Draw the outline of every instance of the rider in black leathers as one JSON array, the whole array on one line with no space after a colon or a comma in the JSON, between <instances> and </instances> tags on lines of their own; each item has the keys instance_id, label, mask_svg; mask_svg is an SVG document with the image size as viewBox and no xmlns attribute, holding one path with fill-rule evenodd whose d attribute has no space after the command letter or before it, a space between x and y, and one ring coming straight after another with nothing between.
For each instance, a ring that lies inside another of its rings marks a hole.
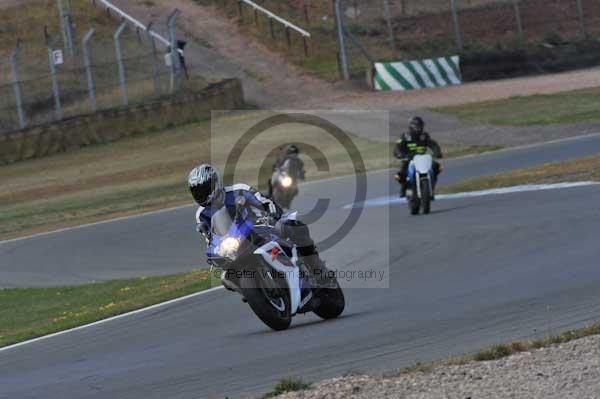
<instances>
[{"instance_id":1,"label":"rider in black leathers","mask_svg":"<svg viewBox=\"0 0 600 399\"><path fill-rule=\"evenodd\" d=\"M396 143L394 150L395 157L402 160L400 170L395 177L397 181L401 184L401 197L406 197L408 170L409 165L414 156L424 154L430 149L433 153L434 158L444 158L441 149L438 143L432 139L428 133L424 131L425 124L422 118L415 116L409 122L409 129L408 133L404 133ZM434 189L437 182L437 178L441 171L441 165L437 161L433 161L433 169L434 179L433 183Z\"/></svg>"}]
</instances>

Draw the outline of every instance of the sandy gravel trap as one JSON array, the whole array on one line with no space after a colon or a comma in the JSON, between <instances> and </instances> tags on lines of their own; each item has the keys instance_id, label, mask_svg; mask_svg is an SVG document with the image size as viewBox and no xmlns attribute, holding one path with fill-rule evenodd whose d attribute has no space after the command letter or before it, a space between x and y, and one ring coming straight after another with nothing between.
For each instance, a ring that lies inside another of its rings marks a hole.
<instances>
[{"instance_id":1,"label":"sandy gravel trap","mask_svg":"<svg viewBox=\"0 0 600 399\"><path fill-rule=\"evenodd\" d=\"M447 366L436 368L430 372L414 372L393 377L355 376L336 378L315 384L310 390L285 394L277 397L281 399L323 399L352 398L356 399L385 398L430 398L465 399L494 398L561 399L565 398L592 399L600 398L600 336L592 336L560 345L517 354L497 361L473 362L458 366Z\"/></svg>"}]
</instances>

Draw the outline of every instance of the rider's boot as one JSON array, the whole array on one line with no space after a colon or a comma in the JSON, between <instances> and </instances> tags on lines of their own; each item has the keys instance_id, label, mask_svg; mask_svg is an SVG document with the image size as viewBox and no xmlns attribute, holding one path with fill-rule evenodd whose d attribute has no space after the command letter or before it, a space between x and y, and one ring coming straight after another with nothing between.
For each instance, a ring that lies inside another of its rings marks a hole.
<instances>
[{"instance_id":1,"label":"rider's boot","mask_svg":"<svg viewBox=\"0 0 600 399\"><path fill-rule=\"evenodd\" d=\"M402 198L406 197L406 185L407 187L406 181L403 180L400 172L397 172L394 177L396 181L398 181L401 187L400 196Z\"/></svg>"},{"instance_id":2,"label":"rider's boot","mask_svg":"<svg viewBox=\"0 0 600 399\"><path fill-rule=\"evenodd\" d=\"M313 280L317 288L335 288L334 284L335 282L335 277L331 271L327 268L325 264L321 259L315 247L308 248L307 247L299 249L300 255L302 260L312 274Z\"/></svg>"},{"instance_id":3,"label":"rider's boot","mask_svg":"<svg viewBox=\"0 0 600 399\"><path fill-rule=\"evenodd\" d=\"M437 183L437 177L435 177L432 183L432 187L431 200L434 201L435 201L435 195Z\"/></svg>"}]
</instances>

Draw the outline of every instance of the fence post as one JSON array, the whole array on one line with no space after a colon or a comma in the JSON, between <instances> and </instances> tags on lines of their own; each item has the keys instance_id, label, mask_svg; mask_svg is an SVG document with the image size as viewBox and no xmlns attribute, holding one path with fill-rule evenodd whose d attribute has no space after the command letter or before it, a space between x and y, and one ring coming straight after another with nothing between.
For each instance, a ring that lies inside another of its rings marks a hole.
<instances>
[{"instance_id":1,"label":"fence post","mask_svg":"<svg viewBox=\"0 0 600 399\"><path fill-rule=\"evenodd\" d=\"M273 19L270 15L268 18L269 22L269 25L271 37L273 39L275 39L274 26Z\"/></svg>"},{"instance_id":2,"label":"fence post","mask_svg":"<svg viewBox=\"0 0 600 399\"><path fill-rule=\"evenodd\" d=\"M306 5L306 0L302 0L302 2L303 12L306 24L309 25L310 23L309 13L307 3Z\"/></svg>"},{"instance_id":3,"label":"fence post","mask_svg":"<svg viewBox=\"0 0 600 399\"><path fill-rule=\"evenodd\" d=\"M181 69L177 39L176 32L176 19L181 13L180 9L175 9L168 18L167 22L169 34L171 61L171 80L170 89L171 95L175 90L179 90L181 86Z\"/></svg>"},{"instance_id":4,"label":"fence post","mask_svg":"<svg viewBox=\"0 0 600 399\"><path fill-rule=\"evenodd\" d=\"M124 30L127 26L127 22L123 22L116 31L113 36L115 49L116 53L116 60L118 65L119 75L119 79L123 105L127 106L129 102L128 99L126 81L124 64L123 64L121 48L120 41L120 36Z\"/></svg>"},{"instance_id":5,"label":"fence post","mask_svg":"<svg viewBox=\"0 0 600 399\"><path fill-rule=\"evenodd\" d=\"M394 32L391 18L391 14L390 9L389 0L383 0L383 4L385 17L387 25L390 45L390 47L392 54L395 54L395 48L396 50Z\"/></svg>"},{"instance_id":6,"label":"fence post","mask_svg":"<svg viewBox=\"0 0 600 399\"><path fill-rule=\"evenodd\" d=\"M291 37L290 28L286 26L285 29L286 39L288 47L288 50L290 50L292 45L291 41Z\"/></svg>"},{"instance_id":7,"label":"fence post","mask_svg":"<svg viewBox=\"0 0 600 399\"><path fill-rule=\"evenodd\" d=\"M67 30L65 24L65 15L63 7L62 0L56 0L57 8L58 8L60 21L61 33L63 40L64 47L67 51L68 49L68 43Z\"/></svg>"},{"instance_id":8,"label":"fence post","mask_svg":"<svg viewBox=\"0 0 600 399\"><path fill-rule=\"evenodd\" d=\"M577 6L581 33L584 38L588 37L586 25L585 20L585 15L583 5L583 0L577 0Z\"/></svg>"},{"instance_id":9,"label":"fence post","mask_svg":"<svg viewBox=\"0 0 600 399\"><path fill-rule=\"evenodd\" d=\"M342 76L344 80L349 80L348 60L346 50L344 33L343 20L341 9L341 0L335 0L334 6L334 10L336 19L336 24L338 40L340 55L340 60Z\"/></svg>"},{"instance_id":10,"label":"fence post","mask_svg":"<svg viewBox=\"0 0 600 399\"><path fill-rule=\"evenodd\" d=\"M515 12L515 16L516 20L518 34L519 38L522 41L524 39L524 35L522 21L519 4L520 0L513 0L513 4Z\"/></svg>"},{"instance_id":11,"label":"fence post","mask_svg":"<svg viewBox=\"0 0 600 399\"><path fill-rule=\"evenodd\" d=\"M457 7L456 0L451 0L452 15L453 19L454 28L455 32L456 44L459 50L463 50L463 40L459 20Z\"/></svg>"},{"instance_id":12,"label":"fence post","mask_svg":"<svg viewBox=\"0 0 600 399\"><path fill-rule=\"evenodd\" d=\"M97 104L93 76L89 54L88 43L92 37L95 33L95 29L93 27L85 34L82 43L82 49L84 66L86 73L88 87L88 91L90 99L91 104L92 112L97 112Z\"/></svg>"},{"instance_id":13,"label":"fence post","mask_svg":"<svg viewBox=\"0 0 600 399\"><path fill-rule=\"evenodd\" d=\"M161 90L159 76L156 45L151 29L154 22L150 22L146 27L147 43L149 47L151 53L152 61L152 71L155 88L155 93L157 97L161 97Z\"/></svg>"},{"instance_id":14,"label":"fence post","mask_svg":"<svg viewBox=\"0 0 600 399\"><path fill-rule=\"evenodd\" d=\"M15 98L17 108L18 116L19 129L25 129L25 121L19 80L18 75L18 71L17 58L22 49L21 43L20 39L19 39L15 48L12 52L10 59L11 64L12 80L13 87Z\"/></svg>"},{"instance_id":15,"label":"fence post","mask_svg":"<svg viewBox=\"0 0 600 399\"><path fill-rule=\"evenodd\" d=\"M71 0L66 0L68 1L67 6L68 4L67 13L64 8L62 0L56 0L59 13L60 20L61 32L63 39L64 47L66 51L70 56L74 56L74 34L72 25L71 6Z\"/></svg>"},{"instance_id":16,"label":"fence post","mask_svg":"<svg viewBox=\"0 0 600 399\"><path fill-rule=\"evenodd\" d=\"M67 12L64 17L66 22L65 23L66 34L67 36L68 50L70 57L74 56L75 51L74 38L74 32L72 20L72 16L70 12Z\"/></svg>"},{"instance_id":17,"label":"fence post","mask_svg":"<svg viewBox=\"0 0 600 399\"><path fill-rule=\"evenodd\" d=\"M55 116L56 120L62 120L62 110L61 105L59 84L58 84L56 67L53 50L55 46L55 42L51 41L47 31L47 27L45 27L44 32L48 53L49 64L51 76L52 86L53 95L55 104Z\"/></svg>"}]
</instances>

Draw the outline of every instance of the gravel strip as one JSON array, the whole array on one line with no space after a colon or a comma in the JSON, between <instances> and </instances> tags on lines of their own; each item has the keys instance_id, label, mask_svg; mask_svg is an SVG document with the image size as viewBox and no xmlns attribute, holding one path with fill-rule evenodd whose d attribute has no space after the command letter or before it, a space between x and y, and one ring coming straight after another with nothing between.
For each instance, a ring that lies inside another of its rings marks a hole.
<instances>
[{"instance_id":1,"label":"gravel strip","mask_svg":"<svg viewBox=\"0 0 600 399\"><path fill-rule=\"evenodd\" d=\"M600 398L600 336L591 336L564 344L521 353L495 361L481 362L471 362L458 366L442 366L428 373L415 372L394 377L358 376L343 377L324 381L313 386L310 390L285 394L276 397L280 399L395 398L446 398L450 399L505 398L536 398L553 399L572 398L585 399Z\"/></svg>"}]
</instances>

